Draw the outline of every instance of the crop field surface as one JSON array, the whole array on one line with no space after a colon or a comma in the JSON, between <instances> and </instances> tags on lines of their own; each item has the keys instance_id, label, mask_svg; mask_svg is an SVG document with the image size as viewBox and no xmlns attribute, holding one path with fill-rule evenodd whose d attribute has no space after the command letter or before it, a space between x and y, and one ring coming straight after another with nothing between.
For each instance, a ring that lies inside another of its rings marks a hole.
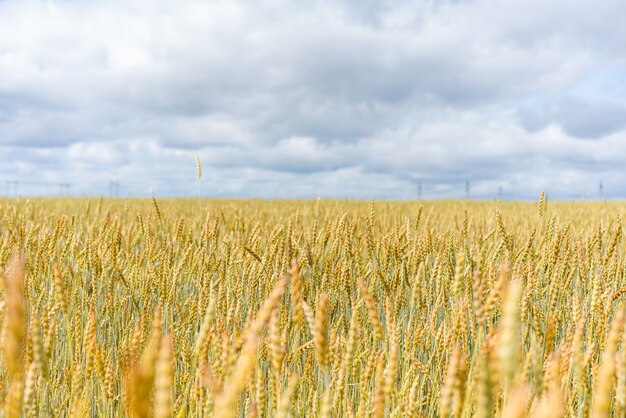
<instances>
[{"instance_id":1,"label":"crop field surface","mask_svg":"<svg viewBox=\"0 0 626 418\"><path fill-rule=\"evenodd\" d=\"M62 199L0 199L0 321L1 325L0 400L4 417L120 417L475 417L622 417L626 415L625 251L621 221L626 205L618 202L549 202L542 196L537 202L473 201L437 201L405 202L332 200Z\"/></svg>"}]
</instances>

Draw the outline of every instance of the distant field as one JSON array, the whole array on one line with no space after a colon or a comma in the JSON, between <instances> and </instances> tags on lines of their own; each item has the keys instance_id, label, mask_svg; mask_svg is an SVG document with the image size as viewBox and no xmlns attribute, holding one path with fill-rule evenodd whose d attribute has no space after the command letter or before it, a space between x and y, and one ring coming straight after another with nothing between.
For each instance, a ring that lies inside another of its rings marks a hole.
<instances>
[{"instance_id":1,"label":"distant field","mask_svg":"<svg viewBox=\"0 0 626 418\"><path fill-rule=\"evenodd\" d=\"M0 319L3 325L0 394L6 416L220 416L497 417L625 416L626 410L625 272L626 255L620 217L626 209L625 203L429 201L417 202L214 200L0 199L0 269L4 273Z\"/></svg>"}]
</instances>

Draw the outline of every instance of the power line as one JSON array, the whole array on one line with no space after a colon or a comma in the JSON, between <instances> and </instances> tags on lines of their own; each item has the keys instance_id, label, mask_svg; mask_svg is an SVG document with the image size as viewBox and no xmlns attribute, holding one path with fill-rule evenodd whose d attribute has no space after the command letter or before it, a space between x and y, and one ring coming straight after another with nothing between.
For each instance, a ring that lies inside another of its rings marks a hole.
<instances>
[{"instance_id":1,"label":"power line","mask_svg":"<svg viewBox=\"0 0 626 418\"><path fill-rule=\"evenodd\" d=\"M18 196L18 191L19 181L6 180L6 195L7 197L11 196L11 188L13 188L14 194L14 196Z\"/></svg>"}]
</instances>

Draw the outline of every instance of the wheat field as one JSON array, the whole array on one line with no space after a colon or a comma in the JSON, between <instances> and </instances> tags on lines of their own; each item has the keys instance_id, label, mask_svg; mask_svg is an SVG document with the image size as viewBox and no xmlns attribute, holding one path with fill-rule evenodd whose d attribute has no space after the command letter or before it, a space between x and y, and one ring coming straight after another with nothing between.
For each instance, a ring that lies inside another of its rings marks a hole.
<instances>
[{"instance_id":1,"label":"wheat field","mask_svg":"<svg viewBox=\"0 0 626 418\"><path fill-rule=\"evenodd\" d=\"M226 200L17 199L0 201L1 340L0 395L4 416L259 417L439 417L605 417L626 415L626 371L624 247L619 203L548 203L543 195L536 203L460 201L413 202Z\"/></svg>"}]
</instances>

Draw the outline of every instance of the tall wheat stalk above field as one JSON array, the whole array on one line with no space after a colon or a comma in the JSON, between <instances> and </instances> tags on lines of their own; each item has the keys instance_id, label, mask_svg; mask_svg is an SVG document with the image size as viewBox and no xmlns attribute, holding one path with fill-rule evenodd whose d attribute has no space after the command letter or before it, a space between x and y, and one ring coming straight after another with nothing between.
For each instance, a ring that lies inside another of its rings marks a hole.
<instances>
[{"instance_id":1,"label":"tall wheat stalk above field","mask_svg":"<svg viewBox=\"0 0 626 418\"><path fill-rule=\"evenodd\" d=\"M201 162L200 158L198 154L195 155L196 171L197 182L198 196L198 205L200 215L202 213L201 204L201 189L202 169Z\"/></svg>"}]
</instances>

